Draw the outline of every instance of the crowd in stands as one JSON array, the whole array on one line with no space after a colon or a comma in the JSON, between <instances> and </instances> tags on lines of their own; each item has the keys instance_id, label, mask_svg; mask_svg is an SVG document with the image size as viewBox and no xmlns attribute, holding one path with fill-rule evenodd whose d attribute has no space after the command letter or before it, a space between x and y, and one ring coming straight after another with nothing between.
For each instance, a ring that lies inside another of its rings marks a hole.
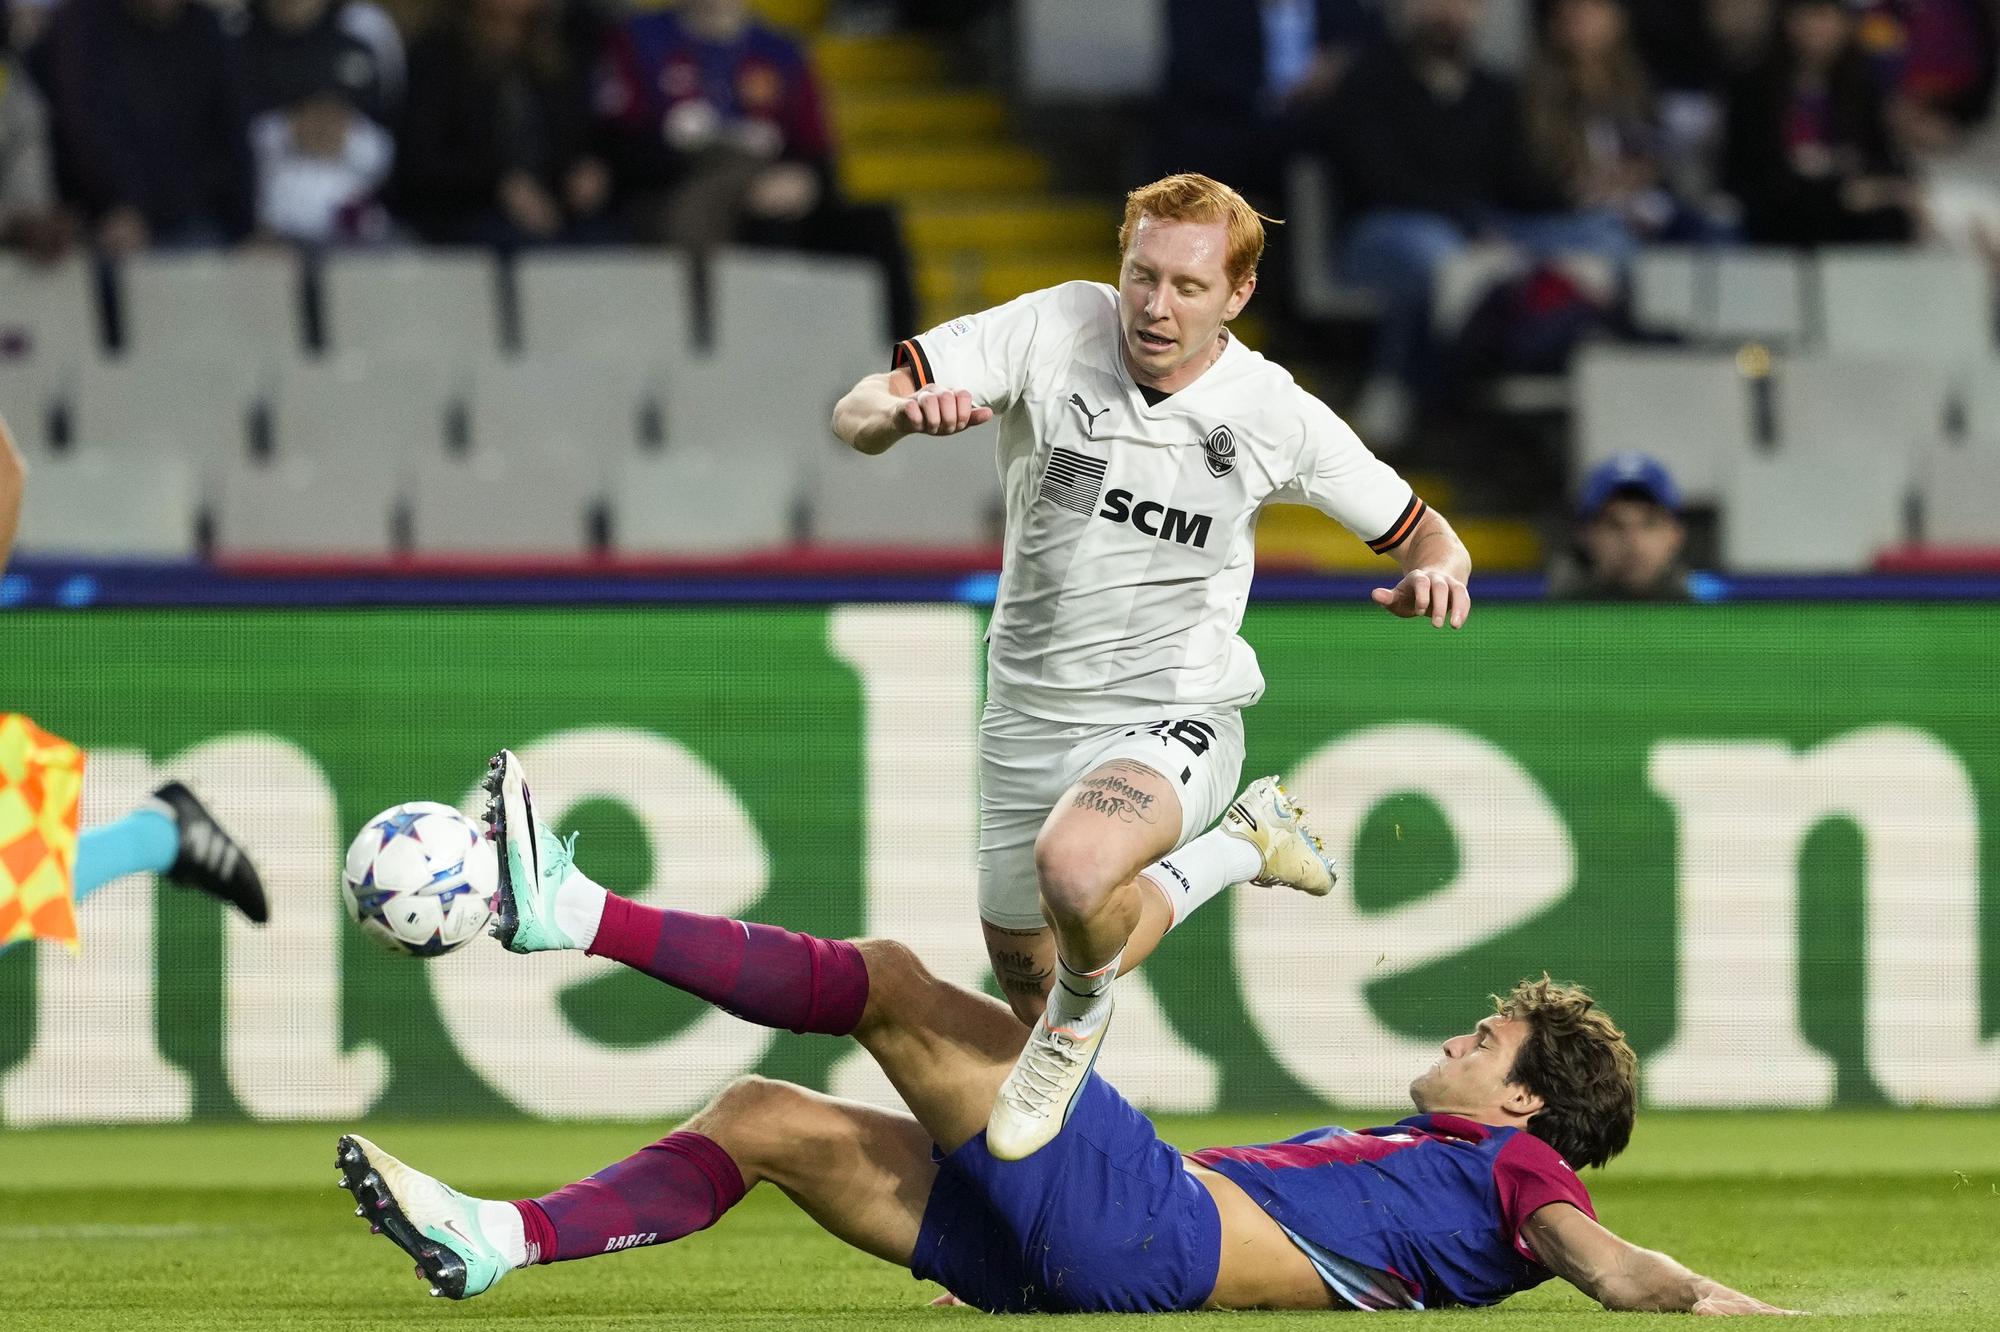
<instances>
[{"instance_id":1,"label":"crowd in stands","mask_svg":"<svg viewBox=\"0 0 2000 1332\"><path fill-rule=\"evenodd\" d=\"M585 0L439 0L410 39L374 0L244 0L239 8L193 0L12 0L0 29L0 243L47 259L84 244L112 258L148 249L283 241L311 246L366 245L406 240L514 248L554 243L640 242L772 244L873 257L885 265L893 303L910 308L907 266L893 213L843 200L836 184L834 144L813 67L799 40L755 18L741 0L685 0L671 11L610 13Z\"/></svg>"},{"instance_id":2,"label":"crowd in stands","mask_svg":"<svg viewBox=\"0 0 2000 1332\"><path fill-rule=\"evenodd\" d=\"M1304 154L1324 161L1338 227L1335 270L1375 297L1384 315L1374 374L1357 415L1372 438L1393 437L1444 371L1430 321L1435 277L1445 262L1475 243L1505 242L1534 259L1587 255L1615 276L1640 244L1663 240L1796 246L1946 240L2000 259L2000 132L1991 125L2000 43L2000 6L1993 0L1536 0L1532 50L1518 71L1490 69L1476 53L1487 0L1170 0L1167 105L1198 110L1165 137L1164 157L1241 180L1277 205L1283 198L1285 163Z\"/></svg>"}]
</instances>

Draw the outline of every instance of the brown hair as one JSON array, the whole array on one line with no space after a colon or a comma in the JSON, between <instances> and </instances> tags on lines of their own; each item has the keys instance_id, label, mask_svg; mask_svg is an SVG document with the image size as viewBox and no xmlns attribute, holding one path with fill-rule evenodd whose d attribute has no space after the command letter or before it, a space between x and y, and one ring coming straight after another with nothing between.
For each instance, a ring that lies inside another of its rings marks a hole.
<instances>
[{"instance_id":1,"label":"brown hair","mask_svg":"<svg viewBox=\"0 0 2000 1332\"><path fill-rule=\"evenodd\" d=\"M1224 268L1233 289L1253 276L1265 245L1264 223L1281 221L1261 215L1234 189L1201 173L1172 174L1128 193L1124 215L1118 234L1120 256L1127 252L1141 217L1203 224L1221 222L1227 225L1228 250Z\"/></svg>"},{"instance_id":2,"label":"brown hair","mask_svg":"<svg viewBox=\"0 0 2000 1332\"><path fill-rule=\"evenodd\" d=\"M1506 998L1492 996L1498 1014L1527 1022L1528 1033L1517 1055L1509 1080L1541 1098L1544 1106L1528 1121L1527 1130L1550 1145L1573 1167L1600 1166L1624 1149L1630 1139L1637 1103L1637 1061L1621 1030L1582 987L1554 983L1546 973L1538 980L1522 980Z\"/></svg>"}]
</instances>

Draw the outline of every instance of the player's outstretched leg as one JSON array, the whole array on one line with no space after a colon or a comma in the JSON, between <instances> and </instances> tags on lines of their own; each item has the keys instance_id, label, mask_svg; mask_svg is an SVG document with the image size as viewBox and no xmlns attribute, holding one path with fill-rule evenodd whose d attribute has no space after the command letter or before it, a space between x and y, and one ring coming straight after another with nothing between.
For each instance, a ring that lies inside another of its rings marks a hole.
<instances>
[{"instance_id":1,"label":"player's outstretched leg","mask_svg":"<svg viewBox=\"0 0 2000 1332\"><path fill-rule=\"evenodd\" d=\"M354 1195L358 1214L410 1256L433 1294L462 1300L484 1293L512 1268L592 1257L671 1242L712 1225L759 1183L773 1183L836 1238L893 1263L910 1267L938 1166L931 1158L931 1137L911 1116L828 1097L790 1084L750 1076L735 1081L677 1130L592 1175L536 1198L504 1202L471 1197L415 1170L360 1136L341 1137L336 1159L341 1186Z\"/></svg>"},{"instance_id":2,"label":"player's outstretched leg","mask_svg":"<svg viewBox=\"0 0 2000 1332\"><path fill-rule=\"evenodd\" d=\"M153 793L153 797L173 810L179 834L179 852L165 874L169 880L213 896L236 907L251 921L262 924L268 920L268 902L257 868L240 845L185 784L171 780Z\"/></svg>"},{"instance_id":3,"label":"player's outstretched leg","mask_svg":"<svg viewBox=\"0 0 2000 1332\"><path fill-rule=\"evenodd\" d=\"M994 1096L1028 1034L1008 1008L992 998L936 979L904 945L886 940L828 940L763 924L638 904L606 891L575 866L567 843L539 824L519 758L502 750L487 770L488 818L500 854L495 933L513 952L579 949L623 963L758 1025L854 1038L868 1049L935 1142L954 1149L984 1128Z\"/></svg>"},{"instance_id":4,"label":"player's outstretched leg","mask_svg":"<svg viewBox=\"0 0 2000 1332\"><path fill-rule=\"evenodd\" d=\"M260 876L248 855L186 786L174 780L156 790L151 800L117 821L85 830L79 840L74 876L75 898L80 901L99 886L130 874L156 873L234 906L253 922L262 923L268 919L268 906Z\"/></svg>"}]
</instances>

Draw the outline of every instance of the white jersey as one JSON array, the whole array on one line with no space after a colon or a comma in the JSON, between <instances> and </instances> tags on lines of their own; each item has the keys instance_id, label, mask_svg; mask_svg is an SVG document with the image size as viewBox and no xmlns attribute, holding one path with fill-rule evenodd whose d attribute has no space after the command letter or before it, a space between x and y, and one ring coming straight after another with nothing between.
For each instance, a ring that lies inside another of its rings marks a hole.
<instances>
[{"instance_id":1,"label":"white jersey","mask_svg":"<svg viewBox=\"0 0 2000 1332\"><path fill-rule=\"evenodd\" d=\"M989 698L1033 717L1090 724L1183 717L1252 704L1265 688L1253 651L1238 635L1252 580L1255 517L1268 501L1307 503L1334 517L1380 553L1401 544L1423 515L1424 504L1392 469L1371 454L1347 425L1278 366L1230 337L1217 361L1192 384L1150 406L1124 364L1115 289L1100 283L1070 282L942 326L898 345L895 360L923 385L962 389L995 412L1006 516L1004 566L989 635Z\"/></svg>"}]
</instances>

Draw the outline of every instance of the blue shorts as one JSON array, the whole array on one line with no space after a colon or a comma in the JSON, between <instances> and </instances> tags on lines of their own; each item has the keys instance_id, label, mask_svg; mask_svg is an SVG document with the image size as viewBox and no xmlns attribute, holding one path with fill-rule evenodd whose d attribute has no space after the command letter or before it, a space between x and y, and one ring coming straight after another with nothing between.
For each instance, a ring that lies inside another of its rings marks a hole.
<instances>
[{"instance_id":1,"label":"blue shorts","mask_svg":"<svg viewBox=\"0 0 2000 1332\"><path fill-rule=\"evenodd\" d=\"M1221 1235L1219 1215L1209 1191L1188 1171L1178 1151L1160 1140L1151 1122L1093 1073L1064 1129L1051 1144L1021 1162L1003 1162L988 1153L983 1132L941 1160L910 1265L914 1276L938 1282L967 1303L990 1312L1161 1312L1199 1309L1213 1289L1218 1270Z\"/></svg>"}]
</instances>

